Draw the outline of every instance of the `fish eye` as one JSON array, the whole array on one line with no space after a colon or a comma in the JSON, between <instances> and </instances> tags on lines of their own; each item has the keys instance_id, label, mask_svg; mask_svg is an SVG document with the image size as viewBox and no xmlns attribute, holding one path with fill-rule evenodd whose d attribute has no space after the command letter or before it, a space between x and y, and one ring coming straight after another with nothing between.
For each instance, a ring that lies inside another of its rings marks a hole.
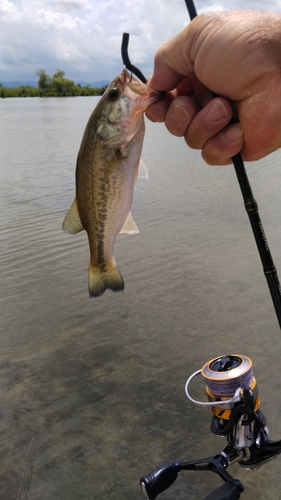
<instances>
[{"instance_id":1,"label":"fish eye","mask_svg":"<svg viewBox=\"0 0 281 500\"><path fill-rule=\"evenodd\" d=\"M113 88L109 91L108 96L111 101L116 101L119 97L119 93L117 88L115 88L117 87Z\"/></svg>"}]
</instances>

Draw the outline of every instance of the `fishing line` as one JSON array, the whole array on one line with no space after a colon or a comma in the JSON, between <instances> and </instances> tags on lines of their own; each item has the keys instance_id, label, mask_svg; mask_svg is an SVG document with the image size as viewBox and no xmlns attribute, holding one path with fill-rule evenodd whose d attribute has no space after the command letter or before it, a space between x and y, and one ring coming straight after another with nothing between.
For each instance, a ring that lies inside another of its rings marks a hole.
<instances>
[{"instance_id":1,"label":"fishing line","mask_svg":"<svg viewBox=\"0 0 281 500\"><path fill-rule=\"evenodd\" d=\"M216 398L233 396L238 388L247 386L251 388L255 385L255 380L252 369L252 361L248 357L240 355L229 356L217 358L208 362L202 367L201 372L206 384L206 391L209 396ZM230 367L226 366L229 362Z\"/></svg>"},{"instance_id":2,"label":"fishing line","mask_svg":"<svg viewBox=\"0 0 281 500\"><path fill-rule=\"evenodd\" d=\"M119 2L121 6L121 8L123 12L124 19L126 31L128 31L127 25L127 21L125 11L123 4L124 3L120 0L119 1Z\"/></svg>"},{"instance_id":3,"label":"fishing line","mask_svg":"<svg viewBox=\"0 0 281 500\"><path fill-rule=\"evenodd\" d=\"M281 329L281 288L277 274L276 268L273 262L265 232L258 212L258 206L253 194L247 175L243 161L240 153L231 158L232 160L244 202L245 208L247 212L261 260L264 272L268 285L275 310L280 327ZM194 19L197 15L196 9L193 0L184 0L191 20ZM236 117L230 123L239 123Z\"/></svg>"}]
</instances>

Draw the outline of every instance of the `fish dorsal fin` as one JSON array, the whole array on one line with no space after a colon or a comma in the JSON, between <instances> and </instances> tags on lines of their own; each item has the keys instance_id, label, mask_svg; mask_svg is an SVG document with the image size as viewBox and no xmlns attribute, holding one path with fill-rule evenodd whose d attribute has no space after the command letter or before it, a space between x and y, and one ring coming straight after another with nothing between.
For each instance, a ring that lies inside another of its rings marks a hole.
<instances>
[{"instance_id":1,"label":"fish dorsal fin","mask_svg":"<svg viewBox=\"0 0 281 500\"><path fill-rule=\"evenodd\" d=\"M141 158L139 161L138 170L138 178L147 180L148 178L148 171L146 166L144 162L143 162Z\"/></svg>"},{"instance_id":2,"label":"fish dorsal fin","mask_svg":"<svg viewBox=\"0 0 281 500\"><path fill-rule=\"evenodd\" d=\"M121 235L121 233L134 234L139 233L139 231L133 218L131 212L129 212L128 216L120 232Z\"/></svg>"},{"instance_id":3,"label":"fish dorsal fin","mask_svg":"<svg viewBox=\"0 0 281 500\"><path fill-rule=\"evenodd\" d=\"M76 198L75 199L68 212L67 213L63 223L62 229L66 232L70 234L75 234L83 230L84 230L84 228L81 221L78 210Z\"/></svg>"}]
</instances>

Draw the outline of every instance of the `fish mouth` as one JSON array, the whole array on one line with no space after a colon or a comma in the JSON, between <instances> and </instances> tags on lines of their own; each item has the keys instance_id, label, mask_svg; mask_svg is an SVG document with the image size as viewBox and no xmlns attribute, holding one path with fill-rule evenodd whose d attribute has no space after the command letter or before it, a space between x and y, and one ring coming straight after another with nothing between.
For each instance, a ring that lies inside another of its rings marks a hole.
<instances>
[{"instance_id":1,"label":"fish mouth","mask_svg":"<svg viewBox=\"0 0 281 500\"><path fill-rule=\"evenodd\" d=\"M144 87L139 88L138 86L133 85L129 85L128 88L132 97L135 101L143 102L143 104L146 103L146 107L151 104L161 99L162 97L162 93L158 91L149 88L143 84L142 83L140 84Z\"/></svg>"},{"instance_id":2,"label":"fish mouth","mask_svg":"<svg viewBox=\"0 0 281 500\"><path fill-rule=\"evenodd\" d=\"M124 67L120 75L120 79L122 83L129 83L133 80L135 80L131 72L131 75L125 67Z\"/></svg>"},{"instance_id":3,"label":"fish mouth","mask_svg":"<svg viewBox=\"0 0 281 500\"><path fill-rule=\"evenodd\" d=\"M155 101L163 98L163 93L152 89L148 87L143 83L137 79L124 68L120 76L121 83L129 88L136 96L140 96L145 99L155 99Z\"/></svg>"}]
</instances>

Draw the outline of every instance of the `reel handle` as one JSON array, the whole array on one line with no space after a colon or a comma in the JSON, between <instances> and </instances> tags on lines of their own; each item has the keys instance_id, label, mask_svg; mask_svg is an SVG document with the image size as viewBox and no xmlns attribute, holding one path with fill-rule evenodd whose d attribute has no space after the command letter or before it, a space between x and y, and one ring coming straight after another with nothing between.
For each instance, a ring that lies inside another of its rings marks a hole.
<instances>
[{"instance_id":1,"label":"reel handle","mask_svg":"<svg viewBox=\"0 0 281 500\"><path fill-rule=\"evenodd\" d=\"M203 500L239 500L240 498L241 488L232 483L229 482L224 484L214 491Z\"/></svg>"},{"instance_id":2,"label":"reel handle","mask_svg":"<svg viewBox=\"0 0 281 500\"><path fill-rule=\"evenodd\" d=\"M149 500L154 500L161 493L170 487L177 478L178 474L178 469L176 465L172 463L166 463L154 469L150 474L142 477L140 481L141 491L147 496Z\"/></svg>"},{"instance_id":3,"label":"reel handle","mask_svg":"<svg viewBox=\"0 0 281 500\"><path fill-rule=\"evenodd\" d=\"M166 463L161 465L145 476L141 477L140 484L142 493L150 500L154 500L161 493L170 487L177 478L179 472L183 470L198 471L210 471L219 475L225 482L223 485L207 496L204 500L238 500L240 497L240 493L243 492L244 488L241 482L235 479L226 472L227 464L222 456L219 455L214 457L209 457L205 459L188 462L184 462Z\"/></svg>"}]
</instances>

